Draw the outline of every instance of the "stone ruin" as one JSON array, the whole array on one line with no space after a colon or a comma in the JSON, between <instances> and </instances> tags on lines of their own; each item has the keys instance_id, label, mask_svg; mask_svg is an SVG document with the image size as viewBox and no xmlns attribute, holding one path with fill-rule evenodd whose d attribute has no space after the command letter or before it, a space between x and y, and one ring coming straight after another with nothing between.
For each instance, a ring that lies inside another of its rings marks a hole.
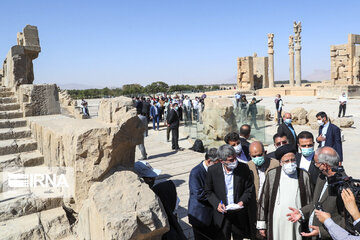
<instances>
[{"instance_id":1,"label":"stone ruin","mask_svg":"<svg viewBox=\"0 0 360 240\"><path fill-rule=\"evenodd\" d=\"M3 64L0 93L0 239L137 239L159 239L170 228L162 204L151 190L132 170L136 145L142 142L144 129L130 99L123 97L104 100L99 104L99 118L83 120L69 114L68 116L61 114L58 87L54 84L33 85L34 77L32 60L39 56L40 48L37 27L27 25L22 33L18 33L17 44L11 48ZM34 166L53 167L67 167L74 170L74 195L70 198L36 198L29 188L15 191L2 177L10 169L21 169ZM73 107L73 101L62 93L61 102Z\"/></svg>"},{"instance_id":2,"label":"stone ruin","mask_svg":"<svg viewBox=\"0 0 360 240\"><path fill-rule=\"evenodd\" d=\"M237 58L237 66L238 72L237 77L238 87L245 90L251 90L269 87L268 63L268 57L258 57L255 52L254 56L242 57Z\"/></svg>"}]
</instances>

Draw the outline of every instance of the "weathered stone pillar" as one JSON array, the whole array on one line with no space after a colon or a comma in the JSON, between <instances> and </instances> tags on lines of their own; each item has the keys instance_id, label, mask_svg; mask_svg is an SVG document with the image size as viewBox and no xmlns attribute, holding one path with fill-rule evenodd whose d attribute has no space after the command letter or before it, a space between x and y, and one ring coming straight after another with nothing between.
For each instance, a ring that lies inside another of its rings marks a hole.
<instances>
[{"instance_id":1,"label":"weathered stone pillar","mask_svg":"<svg viewBox=\"0 0 360 240\"><path fill-rule=\"evenodd\" d=\"M293 37L291 34L289 37L289 72L290 74L289 83L292 88L294 85L294 46Z\"/></svg>"},{"instance_id":2,"label":"weathered stone pillar","mask_svg":"<svg viewBox=\"0 0 360 240\"><path fill-rule=\"evenodd\" d=\"M301 35L300 37L301 29L301 22L296 23L296 21L294 22L295 44L295 72L296 86L301 86Z\"/></svg>"},{"instance_id":3,"label":"weathered stone pillar","mask_svg":"<svg viewBox=\"0 0 360 240\"><path fill-rule=\"evenodd\" d=\"M269 88L273 88L274 86L274 52L273 48L274 44L273 42L274 34L272 33L270 33L266 36L268 36L268 45L269 65L268 70L269 68Z\"/></svg>"}]
</instances>

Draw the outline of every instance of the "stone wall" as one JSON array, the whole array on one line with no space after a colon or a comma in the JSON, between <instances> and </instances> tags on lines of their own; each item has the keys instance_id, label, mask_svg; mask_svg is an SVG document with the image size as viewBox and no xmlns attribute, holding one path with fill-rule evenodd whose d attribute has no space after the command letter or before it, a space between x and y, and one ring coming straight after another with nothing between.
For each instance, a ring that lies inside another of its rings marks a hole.
<instances>
[{"instance_id":1,"label":"stone wall","mask_svg":"<svg viewBox=\"0 0 360 240\"><path fill-rule=\"evenodd\" d=\"M39 52L41 51L40 46L38 35L38 31L36 26L27 25L24 29L22 33L18 33L18 45L13 46L8 53L4 61L3 66L3 74L2 85L6 87L12 88L18 86L22 84L32 84L34 80L33 63L31 61L38 57Z\"/></svg>"},{"instance_id":2,"label":"stone wall","mask_svg":"<svg viewBox=\"0 0 360 240\"><path fill-rule=\"evenodd\" d=\"M349 84L360 84L360 47L355 44L360 44L360 35L350 34L348 36L348 43L339 45L331 45L330 48L331 73L331 80L332 84L348 85Z\"/></svg>"},{"instance_id":3,"label":"stone wall","mask_svg":"<svg viewBox=\"0 0 360 240\"><path fill-rule=\"evenodd\" d=\"M252 90L254 86L253 71L253 58L251 57L242 57L237 59L238 68L238 72L237 79L238 88L246 90Z\"/></svg>"},{"instance_id":4,"label":"stone wall","mask_svg":"<svg viewBox=\"0 0 360 240\"><path fill-rule=\"evenodd\" d=\"M253 65L254 83L254 87L255 89L264 88L268 88L269 86L268 67L268 57L253 57Z\"/></svg>"},{"instance_id":5,"label":"stone wall","mask_svg":"<svg viewBox=\"0 0 360 240\"><path fill-rule=\"evenodd\" d=\"M56 114L60 114L60 107L58 90L56 84L46 84L38 85L26 84L18 86L17 90L18 98L20 106L20 109L24 112L24 116L35 116Z\"/></svg>"},{"instance_id":6,"label":"stone wall","mask_svg":"<svg viewBox=\"0 0 360 240\"><path fill-rule=\"evenodd\" d=\"M269 69L268 57L257 57L255 52L254 56L240 57L237 59L238 63L237 65L238 70L237 79L238 87L242 90L251 90L265 88L269 87L269 80L268 67Z\"/></svg>"},{"instance_id":7,"label":"stone wall","mask_svg":"<svg viewBox=\"0 0 360 240\"><path fill-rule=\"evenodd\" d=\"M343 92L345 92L349 98L358 97L360 97L360 86L356 85L340 85L338 86L318 86L317 89L317 95L316 93L317 98L323 98L338 99L340 95L342 95Z\"/></svg>"}]
</instances>

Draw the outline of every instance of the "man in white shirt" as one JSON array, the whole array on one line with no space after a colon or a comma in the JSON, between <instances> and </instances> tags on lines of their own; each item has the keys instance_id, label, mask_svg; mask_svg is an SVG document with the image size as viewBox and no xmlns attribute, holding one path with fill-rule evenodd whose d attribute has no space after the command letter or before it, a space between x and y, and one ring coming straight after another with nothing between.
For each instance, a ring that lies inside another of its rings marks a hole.
<instances>
[{"instance_id":1,"label":"man in white shirt","mask_svg":"<svg viewBox=\"0 0 360 240\"><path fill-rule=\"evenodd\" d=\"M314 157L315 159L314 144L314 138L312 133L307 131L303 131L299 133L298 138L298 146L301 152L302 153L296 153L296 162L298 167L308 172L309 173L311 182L313 186L315 186L317 179L319 175L319 169L315 166L315 162Z\"/></svg>"},{"instance_id":2,"label":"man in white shirt","mask_svg":"<svg viewBox=\"0 0 360 240\"><path fill-rule=\"evenodd\" d=\"M346 106L348 99L344 91L341 96L340 96L338 100L339 100L340 105L339 106L339 110L338 117L342 116L341 115L342 110L343 111L343 115L342 117L346 116L345 115L346 110Z\"/></svg>"}]
</instances>

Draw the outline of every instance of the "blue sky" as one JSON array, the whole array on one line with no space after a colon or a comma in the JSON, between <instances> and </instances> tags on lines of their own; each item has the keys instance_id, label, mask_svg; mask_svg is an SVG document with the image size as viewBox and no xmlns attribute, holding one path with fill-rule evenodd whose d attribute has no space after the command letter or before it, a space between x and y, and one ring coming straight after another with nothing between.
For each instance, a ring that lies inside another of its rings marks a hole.
<instances>
[{"instance_id":1,"label":"blue sky","mask_svg":"<svg viewBox=\"0 0 360 240\"><path fill-rule=\"evenodd\" d=\"M11 46L16 44L16 33L22 30L27 23L38 27L42 51L34 63L35 83L56 83L62 85L80 84L88 86L113 87L131 83L149 84L154 81L163 81L169 84L197 84L230 83L236 81L236 57L241 56L248 56L257 51L258 56L267 56L267 33L274 32L275 68L275 80L284 80L289 78L288 36L293 33L293 20L302 21L302 74L304 79L320 75L326 77L330 69L330 45L346 43L348 33L360 33L358 16L360 8L360 1L345 1L347 2L317 0L313 1L234 1L189 0L177 1L172 0L86 1L45 1L41 0L27 1L23 0L15 1L2 0L2 20L0 28L0 55L4 59Z\"/></svg>"}]
</instances>

